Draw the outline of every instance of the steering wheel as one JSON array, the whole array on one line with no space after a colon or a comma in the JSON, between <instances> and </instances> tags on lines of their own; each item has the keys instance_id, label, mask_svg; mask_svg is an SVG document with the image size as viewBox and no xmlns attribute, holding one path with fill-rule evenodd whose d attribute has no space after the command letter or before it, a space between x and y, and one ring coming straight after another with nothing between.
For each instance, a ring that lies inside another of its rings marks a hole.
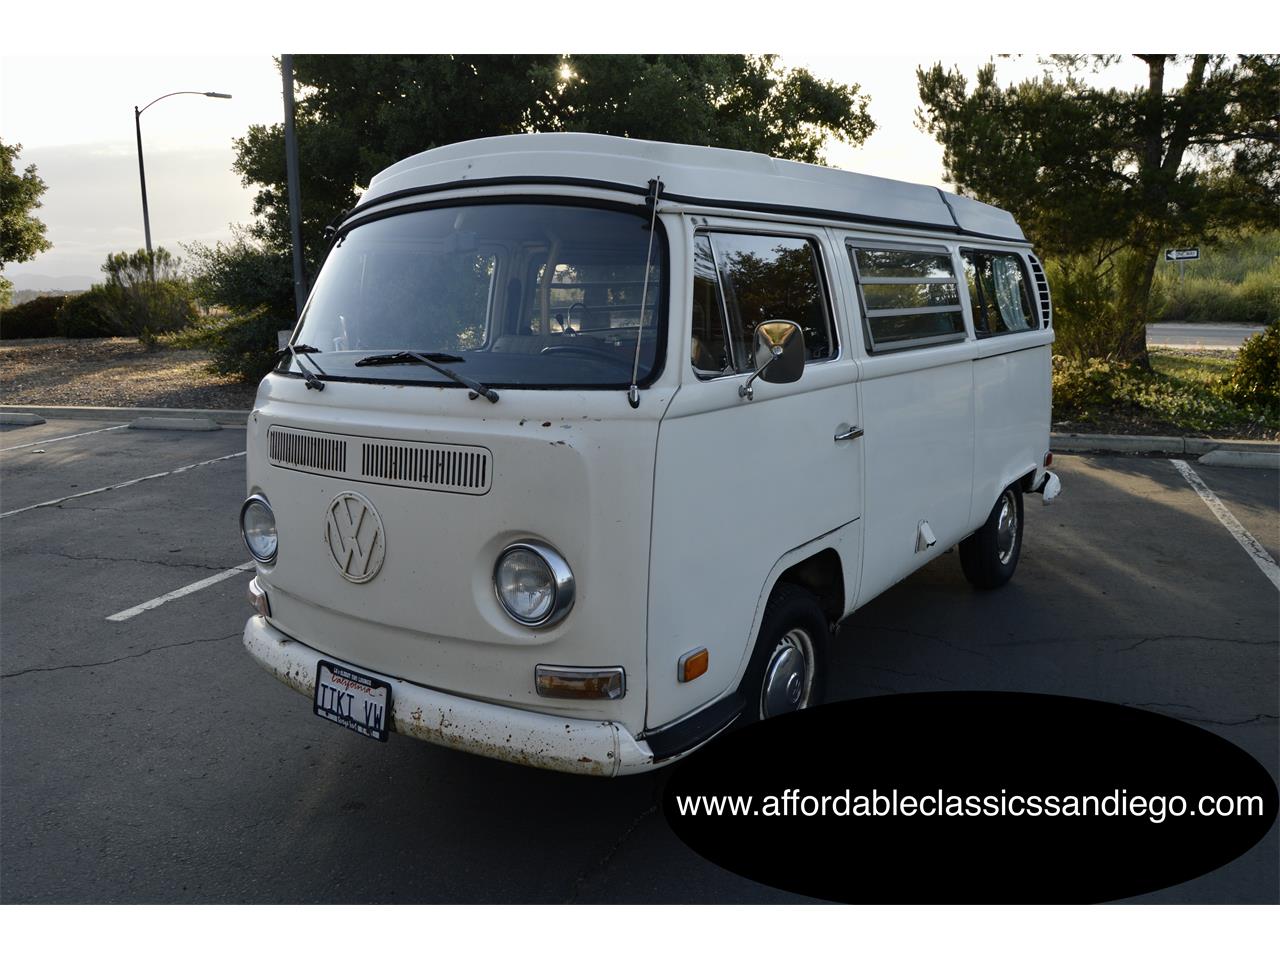
<instances>
[{"instance_id":1,"label":"steering wheel","mask_svg":"<svg viewBox=\"0 0 1280 960\"><path fill-rule=\"evenodd\" d=\"M594 359L604 359L629 368L632 364L632 360L595 348L576 345L551 345L544 347L539 353L543 355L559 354Z\"/></svg>"}]
</instances>

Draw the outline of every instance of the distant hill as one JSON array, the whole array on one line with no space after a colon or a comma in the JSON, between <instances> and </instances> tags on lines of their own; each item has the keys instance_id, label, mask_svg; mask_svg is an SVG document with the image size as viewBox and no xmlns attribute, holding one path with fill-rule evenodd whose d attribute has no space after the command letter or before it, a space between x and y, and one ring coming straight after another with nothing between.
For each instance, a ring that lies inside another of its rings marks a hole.
<instances>
[{"instance_id":1,"label":"distant hill","mask_svg":"<svg viewBox=\"0 0 1280 960\"><path fill-rule=\"evenodd\" d=\"M8 278L15 286L15 302L19 302L17 296L25 292L76 292L86 290L94 284L101 281L101 276L75 275L53 275L21 273L17 274L7 273Z\"/></svg>"}]
</instances>

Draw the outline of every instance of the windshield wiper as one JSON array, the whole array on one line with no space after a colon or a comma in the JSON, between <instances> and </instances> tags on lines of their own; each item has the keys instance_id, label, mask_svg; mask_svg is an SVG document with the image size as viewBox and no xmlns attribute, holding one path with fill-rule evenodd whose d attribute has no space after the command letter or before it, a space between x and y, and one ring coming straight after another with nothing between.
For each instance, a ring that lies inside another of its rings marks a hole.
<instances>
[{"instance_id":1,"label":"windshield wiper","mask_svg":"<svg viewBox=\"0 0 1280 960\"><path fill-rule=\"evenodd\" d=\"M321 377L327 376L318 364L307 355L314 353L322 352L319 348L306 344L288 344L276 353L277 358L283 357L287 355L296 360L299 370L305 381L306 388L321 391L325 388L325 383L318 377L306 369L302 362L303 358L309 362Z\"/></svg>"},{"instance_id":2,"label":"windshield wiper","mask_svg":"<svg viewBox=\"0 0 1280 960\"><path fill-rule=\"evenodd\" d=\"M471 398L481 396L495 404L499 398L496 392L484 384L454 372L441 364L452 362L465 362L464 358L444 353L432 353L424 354L413 351L400 351L395 353L369 356L355 362L355 366L371 366L416 363L425 365L440 374L469 389Z\"/></svg>"}]
</instances>

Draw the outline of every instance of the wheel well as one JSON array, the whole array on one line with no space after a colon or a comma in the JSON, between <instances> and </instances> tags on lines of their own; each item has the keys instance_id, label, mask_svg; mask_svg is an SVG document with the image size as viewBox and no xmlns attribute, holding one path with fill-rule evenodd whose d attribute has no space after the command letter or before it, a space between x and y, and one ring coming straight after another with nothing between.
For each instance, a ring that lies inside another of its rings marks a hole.
<instances>
[{"instance_id":1,"label":"wheel well","mask_svg":"<svg viewBox=\"0 0 1280 960\"><path fill-rule=\"evenodd\" d=\"M1031 492L1034 486L1037 474L1037 470L1034 468L1027 473L1019 478L1017 482L1020 486L1022 491L1025 493Z\"/></svg>"},{"instance_id":2,"label":"wheel well","mask_svg":"<svg viewBox=\"0 0 1280 960\"><path fill-rule=\"evenodd\" d=\"M779 576L778 583L791 583L802 587L813 593L818 599L828 617L834 622L843 615L845 602L842 565L838 553L833 549L827 548L790 567Z\"/></svg>"}]
</instances>

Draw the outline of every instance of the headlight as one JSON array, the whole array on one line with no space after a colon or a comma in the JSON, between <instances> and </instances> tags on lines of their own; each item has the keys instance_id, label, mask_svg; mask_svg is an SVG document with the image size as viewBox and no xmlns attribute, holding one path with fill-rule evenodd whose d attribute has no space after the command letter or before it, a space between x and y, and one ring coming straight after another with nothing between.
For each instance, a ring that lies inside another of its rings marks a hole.
<instances>
[{"instance_id":1,"label":"headlight","mask_svg":"<svg viewBox=\"0 0 1280 960\"><path fill-rule=\"evenodd\" d=\"M563 619L573 605L575 590L574 579L568 564L560 554L548 545L537 542L520 542L508 546L499 557L494 570L494 581L497 597L508 615L521 624L529 626L549 626Z\"/></svg>"},{"instance_id":2,"label":"headlight","mask_svg":"<svg viewBox=\"0 0 1280 960\"><path fill-rule=\"evenodd\" d=\"M278 545L278 539L275 518L269 504L265 498L259 495L252 495L242 506L240 517L242 536L249 551L258 562L269 563L275 559Z\"/></svg>"}]
</instances>

